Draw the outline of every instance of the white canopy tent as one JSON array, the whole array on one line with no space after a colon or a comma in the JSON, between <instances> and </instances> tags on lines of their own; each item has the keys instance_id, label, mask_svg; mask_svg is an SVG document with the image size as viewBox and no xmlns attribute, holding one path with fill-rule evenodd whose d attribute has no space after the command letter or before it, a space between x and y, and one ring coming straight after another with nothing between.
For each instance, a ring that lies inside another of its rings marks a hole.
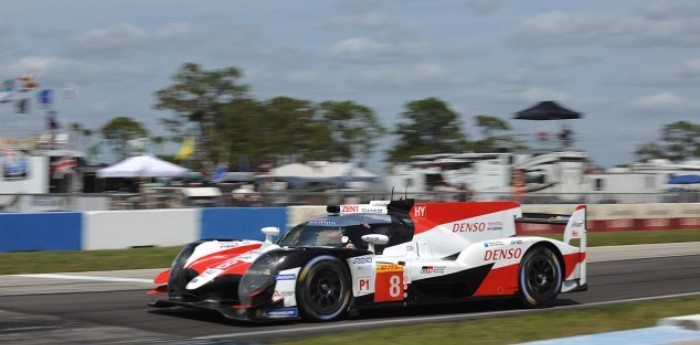
<instances>
[{"instance_id":1,"label":"white canopy tent","mask_svg":"<svg viewBox=\"0 0 700 345\"><path fill-rule=\"evenodd\" d=\"M98 170L97 175L102 178L112 178L119 177L123 178L152 177L175 177L182 176L190 170L177 165L157 158L151 155L142 155L128 158L112 166Z\"/></svg>"}]
</instances>

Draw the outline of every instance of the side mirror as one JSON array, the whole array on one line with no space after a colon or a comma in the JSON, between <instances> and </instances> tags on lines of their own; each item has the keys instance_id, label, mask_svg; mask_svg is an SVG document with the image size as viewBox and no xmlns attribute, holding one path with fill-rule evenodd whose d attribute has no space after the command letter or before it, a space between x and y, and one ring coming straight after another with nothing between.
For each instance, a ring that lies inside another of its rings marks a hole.
<instances>
[{"instance_id":1,"label":"side mirror","mask_svg":"<svg viewBox=\"0 0 700 345\"><path fill-rule=\"evenodd\" d=\"M363 235L361 238L362 240L368 243L368 248L373 254L375 251L375 245L382 245L387 244L389 240L388 236L379 234L366 234L368 235Z\"/></svg>"},{"instance_id":2,"label":"side mirror","mask_svg":"<svg viewBox=\"0 0 700 345\"><path fill-rule=\"evenodd\" d=\"M265 227L261 229L261 231L265 236L265 242L268 243L273 243L273 236L278 236L280 231L281 230L277 227Z\"/></svg>"}]
</instances>

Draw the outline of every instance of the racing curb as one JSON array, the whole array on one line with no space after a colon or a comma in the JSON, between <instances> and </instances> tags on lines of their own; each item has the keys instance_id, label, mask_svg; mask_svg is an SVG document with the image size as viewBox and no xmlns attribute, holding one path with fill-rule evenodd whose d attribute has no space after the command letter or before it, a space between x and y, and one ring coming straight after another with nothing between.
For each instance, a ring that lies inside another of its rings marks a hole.
<instances>
[{"instance_id":1,"label":"racing curb","mask_svg":"<svg viewBox=\"0 0 700 345\"><path fill-rule=\"evenodd\" d=\"M658 322L657 326L673 326L693 331L700 331L700 314L694 314L696 315L691 315L672 317L662 319Z\"/></svg>"}]
</instances>

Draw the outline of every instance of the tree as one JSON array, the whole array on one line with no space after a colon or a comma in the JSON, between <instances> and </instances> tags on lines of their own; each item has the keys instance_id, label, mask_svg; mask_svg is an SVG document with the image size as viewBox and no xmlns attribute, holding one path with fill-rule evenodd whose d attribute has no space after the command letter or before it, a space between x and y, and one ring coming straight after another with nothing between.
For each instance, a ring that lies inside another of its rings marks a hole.
<instances>
[{"instance_id":1,"label":"tree","mask_svg":"<svg viewBox=\"0 0 700 345\"><path fill-rule=\"evenodd\" d=\"M641 144L634 153L639 160L645 160L657 158L661 158L668 159L672 161L681 161L693 158L700 158L700 125L687 121L680 121L665 125L662 129L661 142L656 142Z\"/></svg>"},{"instance_id":2,"label":"tree","mask_svg":"<svg viewBox=\"0 0 700 345\"><path fill-rule=\"evenodd\" d=\"M127 158L128 152L127 141L140 138L144 138L148 136L148 131L139 122L127 117L118 117L113 119L104 126L102 127L100 131L107 142L120 159Z\"/></svg>"},{"instance_id":3,"label":"tree","mask_svg":"<svg viewBox=\"0 0 700 345\"><path fill-rule=\"evenodd\" d=\"M372 109L363 105L358 104L353 101L326 101L319 104L319 109L321 120L329 127L332 140L332 147L328 148L333 153L333 157L339 160L351 160L355 158L366 159L369 157L378 139L387 131L379 122Z\"/></svg>"},{"instance_id":4,"label":"tree","mask_svg":"<svg viewBox=\"0 0 700 345\"><path fill-rule=\"evenodd\" d=\"M408 159L412 155L437 153L462 152L467 146L466 136L460 128L460 122L457 113L451 110L444 101L434 98L426 98L426 99L408 102L405 106L405 111L401 114L401 118L404 122L400 123L394 134L398 136L398 141L387 153L387 161L396 162Z\"/></svg>"},{"instance_id":5,"label":"tree","mask_svg":"<svg viewBox=\"0 0 700 345\"><path fill-rule=\"evenodd\" d=\"M511 129L509 123L504 120L497 117L485 115L480 115L475 118L476 126L480 128L482 138L472 143L473 150L477 152L492 152L498 149L498 141L500 138L495 134L500 131L506 131Z\"/></svg>"},{"instance_id":6,"label":"tree","mask_svg":"<svg viewBox=\"0 0 700 345\"><path fill-rule=\"evenodd\" d=\"M329 127L316 116L316 108L312 102L288 97L276 97L264 103L259 122L261 142L266 145L266 155L273 157L279 163L283 163L314 160L329 160L333 158L333 153L327 149L333 146L333 141L331 137Z\"/></svg>"},{"instance_id":7,"label":"tree","mask_svg":"<svg viewBox=\"0 0 700 345\"><path fill-rule=\"evenodd\" d=\"M478 115L476 118L476 126L481 128L483 138L487 138L493 136L494 132L499 131L511 130L509 123L504 120L494 116L484 115Z\"/></svg>"},{"instance_id":8,"label":"tree","mask_svg":"<svg viewBox=\"0 0 700 345\"><path fill-rule=\"evenodd\" d=\"M247 98L248 87L239 83L242 74L236 67L230 67L209 71L204 70L196 63L187 63L182 65L173 78L174 84L156 92L157 103L155 109L169 109L175 111L177 117L168 119L160 119L166 128L180 138L190 130L194 130L197 134L199 147L208 159L217 159L217 153L211 148L216 145L214 133L217 129L217 119L221 114L221 107L235 100ZM242 117L246 114L237 114Z\"/></svg>"}]
</instances>

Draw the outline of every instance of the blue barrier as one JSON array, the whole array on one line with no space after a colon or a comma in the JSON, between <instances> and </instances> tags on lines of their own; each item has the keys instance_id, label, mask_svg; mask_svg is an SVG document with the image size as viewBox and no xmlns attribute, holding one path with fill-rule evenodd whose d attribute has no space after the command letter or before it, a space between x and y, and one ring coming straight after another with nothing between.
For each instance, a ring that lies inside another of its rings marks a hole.
<instances>
[{"instance_id":1,"label":"blue barrier","mask_svg":"<svg viewBox=\"0 0 700 345\"><path fill-rule=\"evenodd\" d=\"M246 239L263 240L264 236L260 231L261 227L272 226L280 227L280 235L282 235L286 229L287 221L287 207L240 207L238 208L208 208L202 209L201 214L200 239Z\"/></svg>"},{"instance_id":2,"label":"blue barrier","mask_svg":"<svg viewBox=\"0 0 700 345\"><path fill-rule=\"evenodd\" d=\"M59 213L32 213L0 214L0 252L47 250L81 250L82 222L82 213L76 212L61 212Z\"/></svg>"}]
</instances>

